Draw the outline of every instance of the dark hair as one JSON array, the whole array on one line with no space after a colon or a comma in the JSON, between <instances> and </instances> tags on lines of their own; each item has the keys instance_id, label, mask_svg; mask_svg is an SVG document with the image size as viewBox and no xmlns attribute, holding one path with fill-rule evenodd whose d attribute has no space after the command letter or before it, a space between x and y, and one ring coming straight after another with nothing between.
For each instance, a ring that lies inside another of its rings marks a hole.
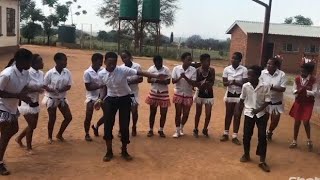
<instances>
[{"instance_id":1,"label":"dark hair","mask_svg":"<svg viewBox=\"0 0 320 180\"><path fill-rule=\"evenodd\" d=\"M15 53L14 57L14 61L18 62L27 61L31 61L32 59L32 52L26 49L22 48L21 48Z\"/></svg>"},{"instance_id":2,"label":"dark hair","mask_svg":"<svg viewBox=\"0 0 320 180\"><path fill-rule=\"evenodd\" d=\"M62 59L68 57L63 53L56 53L54 56L54 61L56 62L62 60Z\"/></svg>"},{"instance_id":3,"label":"dark hair","mask_svg":"<svg viewBox=\"0 0 320 180\"><path fill-rule=\"evenodd\" d=\"M315 64L313 63L303 63L305 64L301 65L301 68L305 70L310 74L312 74L315 68Z\"/></svg>"},{"instance_id":4,"label":"dark hair","mask_svg":"<svg viewBox=\"0 0 320 180\"><path fill-rule=\"evenodd\" d=\"M122 53L124 53L130 57L132 57L132 54L127 50L123 50Z\"/></svg>"},{"instance_id":5,"label":"dark hair","mask_svg":"<svg viewBox=\"0 0 320 180\"><path fill-rule=\"evenodd\" d=\"M163 61L163 60L162 56L158 55L157 55L153 57L153 61L154 63L158 61Z\"/></svg>"},{"instance_id":6,"label":"dark hair","mask_svg":"<svg viewBox=\"0 0 320 180\"><path fill-rule=\"evenodd\" d=\"M11 67L15 62L15 59L14 58L10 59L10 60L5 68Z\"/></svg>"},{"instance_id":7,"label":"dark hair","mask_svg":"<svg viewBox=\"0 0 320 180\"><path fill-rule=\"evenodd\" d=\"M281 60L280 59L275 57L276 58L271 58L268 60L272 60L274 63L276 67L278 67L279 70L281 67Z\"/></svg>"},{"instance_id":8,"label":"dark hair","mask_svg":"<svg viewBox=\"0 0 320 180\"><path fill-rule=\"evenodd\" d=\"M117 59L118 57L118 55L116 53L112 52L107 52L105 56L105 60L107 60L109 58L113 58Z\"/></svg>"},{"instance_id":9,"label":"dark hair","mask_svg":"<svg viewBox=\"0 0 320 180\"><path fill-rule=\"evenodd\" d=\"M99 60L103 60L103 55L99 53L94 53L92 56L91 60L93 64L94 63L97 62Z\"/></svg>"},{"instance_id":10,"label":"dark hair","mask_svg":"<svg viewBox=\"0 0 320 180\"><path fill-rule=\"evenodd\" d=\"M181 60L184 60L186 57L191 56L191 53L187 52L183 53L181 56Z\"/></svg>"},{"instance_id":11,"label":"dark hair","mask_svg":"<svg viewBox=\"0 0 320 180\"><path fill-rule=\"evenodd\" d=\"M38 54L33 54L32 61L32 66L34 66L37 62L38 57L40 57L40 55Z\"/></svg>"},{"instance_id":12,"label":"dark hair","mask_svg":"<svg viewBox=\"0 0 320 180\"><path fill-rule=\"evenodd\" d=\"M203 62L205 60L209 59L210 61L210 55L208 54L202 54L200 57L200 61Z\"/></svg>"},{"instance_id":13,"label":"dark hair","mask_svg":"<svg viewBox=\"0 0 320 180\"><path fill-rule=\"evenodd\" d=\"M243 56L241 52L234 52L233 54L235 57L235 59L241 61L243 57Z\"/></svg>"},{"instance_id":14,"label":"dark hair","mask_svg":"<svg viewBox=\"0 0 320 180\"><path fill-rule=\"evenodd\" d=\"M262 69L261 67L257 65L252 65L254 66L250 66L248 69L253 71L255 74L256 75L259 77L260 77Z\"/></svg>"}]
</instances>

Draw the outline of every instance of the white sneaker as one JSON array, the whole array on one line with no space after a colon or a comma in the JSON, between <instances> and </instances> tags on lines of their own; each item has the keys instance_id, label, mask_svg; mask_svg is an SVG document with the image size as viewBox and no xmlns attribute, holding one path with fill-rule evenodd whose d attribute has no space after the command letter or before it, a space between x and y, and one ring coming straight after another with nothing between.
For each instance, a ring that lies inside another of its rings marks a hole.
<instances>
[{"instance_id":1,"label":"white sneaker","mask_svg":"<svg viewBox=\"0 0 320 180\"><path fill-rule=\"evenodd\" d=\"M177 131L176 131L173 136L173 138L178 138L180 135L181 134Z\"/></svg>"},{"instance_id":2,"label":"white sneaker","mask_svg":"<svg viewBox=\"0 0 320 180\"><path fill-rule=\"evenodd\" d=\"M180 129L180 136L183 136L184 135L183 130L184 129Z\"/></svg>"}]
</instances>

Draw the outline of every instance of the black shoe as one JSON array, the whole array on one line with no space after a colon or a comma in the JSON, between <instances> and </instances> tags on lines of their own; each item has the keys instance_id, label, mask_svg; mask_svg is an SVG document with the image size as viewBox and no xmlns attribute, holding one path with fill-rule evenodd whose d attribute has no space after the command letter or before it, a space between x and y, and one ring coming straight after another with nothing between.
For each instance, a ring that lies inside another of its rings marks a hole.
<instances>
[{"instance_id":1,"label":"black shoe","mask_svg":"<svg viewBox=\"0 0 320 180\"><path fill-rule=\"evenodd\" d=\"M153 131L150 130L147 135L147 137L151 137L155 135L154 134Z\"/></svg>"},{"instance_id":2,"label":"black shoe","mask_svg":"<svg viewBox=\"0 0 320 180\"><path fill-rule=\"evenodd\" d=\"M237 137L233 138L232 137L232 142L237 145L241 145L241 143L238 139Z\"/></svg>"},{"instance_id":3,"label":"black shoe","mask_svg":"<svg viewBox=\"0 0 320 180\"><path fill-rule=\"evenodd\" d=\"M271 132L267 132L267 139L268 141L272 141L272 137L273 133Z\"/></svg>"},{"instance_id":4,"label":"black shoe","mask_svg":"<svg viewBox=\"0 0 320 180\"><path fill-rule=\"evenodd\" d=\"M240 158L240 162L244 162L242 163L247 162L251 161L251 159L249 155L245 155L245 154Z\"/></svg>"},{"instance_id":5,"label":"black shoe","mask_svg":"<svg viewBox=\"0 0 320 180\"><path fill-rule=\"evenodd\" d=\"M132 159L131 154L130 156L126 150L124 151L122 151L121 154L122 158L126 160L127 161L131 161L133 158Z\"/></svg>"},{"instance_id":6,"label":"black shoe","mask_svg":"<svg viewBox=\"0 0 320 180\"><path fill-rule=\"evenodd\" d=\"M4 163L0 164L0 175L5 176L10 175L10 171L7 170Z\"/></svg>"},{"instance_id":7,"label":"black shoe","mask_svg":"<svg viewBox=\"0 0 320 180\"><path fill-rule=\"evenodd\" d=\"M264 162L262 163L260 163L259 166L262 170L266 172L270 172L270 167Z\"/></svg>"},{"instance_id":8,"label":"black shoe","mask_svg":"<svg viewBox=\"0 0 320 180\"><path fill-rule=\"evenodd\" d=\"M166 136L163 131L158 131L159 136L163 138L166 138Z\"/></svg>"},{"instance_id":9,"label":"black shoe","mask_svg":"<svg viewBox=\"0 0 320 180\"><path fill-rule=\"evenodd\" d=\"M85 134L85 140L89 142L93 141L92 140L92 139L88 133L86 136Z\"/></svg>"},{"instance_id":10,"label":"black shoe","mask_svg":"<svg viewBox=\"0 0 320 180\"><path fill-rule=\"evenodd\" d=\"M95 136L98 137L99 136L98 129L99 128L96 128L93 124L91 127L93 130Z\"/></svg>"},{"instance_id":11,"label":"black shoe","mask_svg":"<svg viewBox=\"0 0 320 180\"><path fill-rule=\"evenodd\" d=\"M136 127L132 127L132 135L133 137L137 136L137 134Z\"/></svg>"},{"instance_id":12,"label":"black shoe","mask_svg":"<svg viewBox=\"0 0 320 180\"><path fill-rule=\"evenodd\" d=\"M113 156L113 152L107 152L103 159L104 162L108 162L112 160Z\"/></svg>"},{"instance_id":13,"label":"black shoe","mask_svg":"<svg viewBox=\"0 0 320 180\"><path fill-rule=\"evenodd\" d=\"M208 133L208 129L203 129L202 133L204 134L202 135L206 135L204 136L209 137Z\"/></svg>"},{"instance_id":14,"label":"black shoe","mask_svg":"<svg viewBox=\"0 0 320 180\"><path fill-rule=\"evenodd\" d=\"M228 141L229 140L229 136L225 134L223 135L222 136L220 140L222 142Z\"/></svg>"},{"instance_id":15,"label":"black shoe","mask_svg":"<svg viewBox=\"0 0 320 180\"><path fill-rule=\"evenodd\" d=\"M193 131L193 135L196 139L197 138L199 137L198 132L199 134L198 129L194 129Z\"/></svg>"}]
</instances>

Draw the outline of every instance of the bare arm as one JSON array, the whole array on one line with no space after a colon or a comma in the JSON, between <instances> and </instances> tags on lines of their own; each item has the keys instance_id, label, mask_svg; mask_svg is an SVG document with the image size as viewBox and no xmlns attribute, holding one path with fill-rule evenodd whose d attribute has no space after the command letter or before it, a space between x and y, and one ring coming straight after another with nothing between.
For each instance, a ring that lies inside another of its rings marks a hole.
<instances>
[{"instance_id":1,"label":"bare arm","mask_svg":"<svg viewBox=\"0 0 320 180\"><path fill-rule=\"evenodd\" d=\"M85 83L86 90L89 91L94 91L100 89L101 89L102 86L99 85L94 83Z\"/></svg>"},{"instance_id":2,"label":"bare arm","mask_svg":"<svg viewBox=\"0 0 320 180\"><path fill-rule=\"evenodd\" d=\"M69 86L66 86L59 90L57 91L60 93L68 91L71 89L71 85L67 85Z\"/></svg>"},{"instance_id":3,"label":"bare arm","mask_svg":"<svg viewBox=\"0 0 320 180\"><path fill-rule=\"evenodd\" d=\"M286 88L284 87L275 87L273 86L269 89L272 91L281 92L285 92L286 90Z\"/></svg>"},{"instance_id":4,"label":"bare arm","mask_svg":"<svg viewBox=\"0 0 320 180\"><path fill-rule=\"evenodd\" d=\"M138 84L143 82L143 77L140 77L136 79L128 82L129 85L134 84Z\"/></svg>"}]
</instances>

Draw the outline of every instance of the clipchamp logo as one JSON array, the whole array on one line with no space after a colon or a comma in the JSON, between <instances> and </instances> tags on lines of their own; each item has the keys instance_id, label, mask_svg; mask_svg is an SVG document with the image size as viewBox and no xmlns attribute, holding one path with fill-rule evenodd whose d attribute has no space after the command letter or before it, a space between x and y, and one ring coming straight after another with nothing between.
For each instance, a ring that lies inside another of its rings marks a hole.
<instances>
[{"instance_id":1,"label":"clipchamp logo","mask_svg":"<svg viewBox=\"0 0 320 180\"><path fill-rule=\"evenodd\" d=\"M316 177L312 178L308 178L298 177L290 177L289 180L320 180L320 178Z\"/></svg>"}]
</instances>

